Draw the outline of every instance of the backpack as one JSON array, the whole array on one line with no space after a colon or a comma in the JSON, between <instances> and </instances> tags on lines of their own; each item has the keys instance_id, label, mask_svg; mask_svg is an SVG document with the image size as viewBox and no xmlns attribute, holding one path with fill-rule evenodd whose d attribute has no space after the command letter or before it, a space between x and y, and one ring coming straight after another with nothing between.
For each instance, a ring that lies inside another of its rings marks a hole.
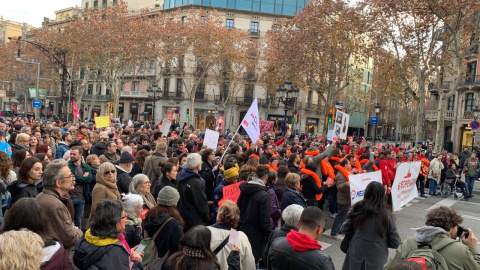
<instances>
[{"instance_id":1,"label":"backpack","mask_svg":"<svg viewBox=\"0 0 480 270\"><path fill-rule=\"evenodd\" d=\"M145 269L162 269L163 264L165 263L169 255L168 251L162 258L158 258L158 252L156 248L154 240L155 240L160 232L166 224L175 218L171 217L166 221L162 225L151 238L145 237L142 239L140 244L146 245L142 262ZM146 232L144 229L144 235Z\"/></svg>"},{"instance_id":2,"label":"backpack","mask_svg":"<svg viewBox=\"0 0 480 270\"><path fill-rule=\"evenodd\" d=\"M408 254L407 260L411 261L415 261L421 264L422 268L426 270L448 270L448 267L444 257L438 252L442 249L456 241L452 239L444 238L437 243L433 246L429 243L419 243L415 241L413 237L408 237L407 242L413 250Z\"/></svg>"}]
</instances>

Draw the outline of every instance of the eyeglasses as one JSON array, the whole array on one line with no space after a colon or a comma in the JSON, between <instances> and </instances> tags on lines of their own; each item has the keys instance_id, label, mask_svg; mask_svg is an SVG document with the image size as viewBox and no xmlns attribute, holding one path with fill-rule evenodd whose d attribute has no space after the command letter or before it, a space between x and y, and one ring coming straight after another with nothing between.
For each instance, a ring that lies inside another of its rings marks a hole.
<instances>
[{"instance_id":1,"label":"eyeglasses","mask_svg":"<svg viewBox=\"0 0 480 270\"><path fill-rule=\"evenodd\" d=\"M66 177L62 177L63 179L68 178L66 179L71 178L75 178L75 175L74 174L70 174L70 175Z\"/></svg>"},{"instance_id":2,"label":"eyeglasses","mask_svg":"<svg viewBox=\"0 0 480 270\"><path fill-rule=\"evenodd\" d=\"M117 171L115 170L109 170L111 171L107 171L103 174L108 175L109 173L113 174Z\"/></svg>"},{"instance_id":3,"label":"eyeglasses","mask_svg":"<svg viewBox=\"0 0 480 270\"><path fill-rule=\"evenodd\" d=\"M143 184L151 184L151 182L149 181L145 181L147 182L143 182Z\"/></svg>"}]
</instances>

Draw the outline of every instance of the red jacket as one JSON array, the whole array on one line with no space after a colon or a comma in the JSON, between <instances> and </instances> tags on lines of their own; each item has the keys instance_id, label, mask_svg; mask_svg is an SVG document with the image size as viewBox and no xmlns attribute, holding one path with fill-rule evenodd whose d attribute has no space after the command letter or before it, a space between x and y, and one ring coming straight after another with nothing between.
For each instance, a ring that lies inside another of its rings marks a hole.
<instances>
[{"instance_id":1,"label":"red jacket","mask_svg":"<svg viewBox=\"0 0 480 270\"><path fill-rule=\"evenodd\" d=\"M389 167L388 163L386 159L381 159L379 165L382 175L382 183L388 187L391 187L391 182L390 178Z\"/></svg>"}]
</instances>

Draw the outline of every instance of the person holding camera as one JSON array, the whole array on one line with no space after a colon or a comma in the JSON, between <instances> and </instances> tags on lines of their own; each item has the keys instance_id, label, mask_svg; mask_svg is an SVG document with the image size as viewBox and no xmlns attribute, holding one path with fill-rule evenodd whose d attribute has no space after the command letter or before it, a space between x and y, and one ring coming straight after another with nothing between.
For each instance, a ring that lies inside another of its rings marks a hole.
<instances>
[{"instance_id":1,"label":"person holding camera","mask_svg":"<svg viewBox=\"0 0 480 270\"><path fill-rule=\"evenodd\" d=\"M478 240L471 229L467 229L458 225L463 222L463 218L452 209L443 206L431 210L427 215L425 224L426 226L416 229L414 237L407 237L398 248L394 257L391 257L383 269L389 269L396 264L404 260L411 260L418 261L424 259L428 260L429 253L435 257L435 261L440 262L443 260L447 267L446 269L464 269L469 270L476 269L480 269L480 253L477 247ZM435 254L435 250L439 255ZM421 254L425 256L417 256ZM459 238L460 241L455 240Z\"/></svg>"}]
</instances>

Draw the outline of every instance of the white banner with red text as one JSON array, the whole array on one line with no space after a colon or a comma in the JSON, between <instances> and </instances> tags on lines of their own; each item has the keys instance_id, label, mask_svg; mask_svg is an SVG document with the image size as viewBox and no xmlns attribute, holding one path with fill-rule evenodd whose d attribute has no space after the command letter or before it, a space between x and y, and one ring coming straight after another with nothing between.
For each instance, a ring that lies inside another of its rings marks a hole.
<instances>
[{"instance_id":1,"label":"white banner with red text","mask_svg":"<svg viewBox=\"0 0 480 270\"><path fill-rule=\"evenodd\" d=\"M406 162L400 164L396 171L395 179L392 185L391 190L393 209L393 211L397 211L406 204L418 196L416 182L420 172L421 162Z\"/></svg>"},{"instance_id":2,"label":"white banner with red text","mask_svg":"<svg viewBox=\"0 0 480 270\"><path fill-rule=\"evenodd\" d=\"M364 197L365 190L368 184L375 181L381 183L382 183L382 176L380 171L375 171L377 172L372 172L368 173L352 175L349 176L351 200L352 205L357 202L361 201Z\"/></svg>"}]
</instances>

